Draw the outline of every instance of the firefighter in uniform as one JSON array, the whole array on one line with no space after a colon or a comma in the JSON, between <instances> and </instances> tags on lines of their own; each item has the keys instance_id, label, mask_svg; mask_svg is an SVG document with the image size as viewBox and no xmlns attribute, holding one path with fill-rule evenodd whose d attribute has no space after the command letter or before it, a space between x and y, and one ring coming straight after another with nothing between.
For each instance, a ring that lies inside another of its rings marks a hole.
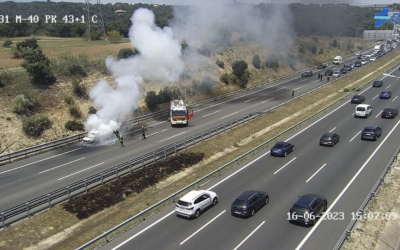
<instances>
[{"instance_id":1,"label":"firefighter in uniform","mask_svg":"<svg viewBox=\"0 0 400 250\"><path fill-rule=\"evenodd\" d=\"M145 130L144 126L143 125L141 129L142 133L142 139L146 139Z\"/></svg>"},{"instance_id":2,"label":"firefighter in uniform","mask_svg":"<svg viewBox=\"0 0 400 250\"><path fill-rule=\"evenodd\" d=\"M121 144L121 148L123 148L124 147L123 138L122 136L119 136L119 140Z\"/></svg>"},{"instance_id":3,"label":"firefighter in uniform","mask_svg":"<svg viewBox=\"0 0 400 250\"><path fill-rule=\"evenodd\" d=\"M294 97L295 91L293 88L292 93L292 99Z\"/></svg>"}]
</instances>

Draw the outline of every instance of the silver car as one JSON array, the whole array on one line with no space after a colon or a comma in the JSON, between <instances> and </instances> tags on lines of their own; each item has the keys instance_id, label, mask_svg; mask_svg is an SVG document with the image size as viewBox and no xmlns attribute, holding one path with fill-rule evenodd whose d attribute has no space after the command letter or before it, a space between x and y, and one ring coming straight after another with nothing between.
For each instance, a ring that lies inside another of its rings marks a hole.
<instances>
[{"instance_id":1,"label":"silver car","mask_svg":"<svg viewBox=\"0 0 400 250\"><path fill-rule=\"evenodd\" d=\"M332 73L332 77L333 77L337 78L341 76L341 75L340 71L334 71L333 75Z\"/></svg>"}]
</instances>

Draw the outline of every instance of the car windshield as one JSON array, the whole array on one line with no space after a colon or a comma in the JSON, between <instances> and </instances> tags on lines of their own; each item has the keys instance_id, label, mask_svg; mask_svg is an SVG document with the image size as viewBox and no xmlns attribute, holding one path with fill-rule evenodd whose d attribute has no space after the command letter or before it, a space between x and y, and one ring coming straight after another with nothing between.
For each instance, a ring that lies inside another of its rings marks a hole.
<instances>
[{"instance_id":1,"label":"car windshield","mask_svg":"<svg viewBox=\"0 0 400 250\"><path fill-rule=\"evenodd\" d=\"M277 143L274 147L274 148L279 149L284 148L285 145L281 143Z\"/></svg>"},{"instance_id":2,"label":"car windshield","mask_svg":"<svg viewBox=\"0 0 400 250\"><path fill-rule=\"evenodd\" d=\"M324 141L330 141L331 140L330 136L322 136L321 140Z\"/></svg>"},{"instance_id":3,"label":"car windshield","mask_svg":"<svg viewBox=\"0 0 400 250\"><path fill-rule=\"evenodd\" d=\"M178 200L177 204L183 206L187 207L191 206L191 203L190 202L186 202L184 201Z\"/></svg>"},{"instance_id":4,"label":"car windshield","mask_svg":"<svg viewBox=\"0 0 400 250\"><path fill-rule=\"evenodd\" d=\"M334 74L338 74L341 73L337 71L335 72L334 73Z\"/></svg>"},{"instance_id":5,"label":"car windshield","mask_svg":"<svg viewBox=\"0 0 400 250\"><path fill-rule=\"evenodd\" d=\"M310 211L308 209L304 207L298 206L294 205L296 206L293 206L293 212L297 214L300 214L301 215L306 213Z\"/></svg>"},{"instance_id":6,"label":"car windshield","mask_svg":"<svg viewBox=\"0 0 400 250\"><path fill-rule=\"evenodd\" d=\"M91 132L90 133L89 132L87 136L91 138L95 137L97 133Z\"/></svg>"},{"instance_id":7,"label":"car windshield","mask_svg":"<svg viewBox=\"0 0 400 250\"><path fill-rule=\"evenodd\" d=\"M360 96L353 96L353 99L360 99Z\"/></svg>"},{"instance_id":8,"label":"car windshield","mask_svg":"<svg viewBox=\"0 0 400 250\"><path fill-rule=\"evenodd\" d=\"M245 206L246 205L246 201L238 199L236 199L233 203L233 205L238 206Z\"/></svg>"},{"instance_id":9,"label":"car windshield","mask_svg":"<svg viewBox=\"0 0 400 250\"><path fill-rule=\"evenodd\" d=\"M384 109L384 112L387 112L390 113L395 111L392 109Z\"/></svg>"},{"instance_id":10,"label":"car windshield","mask_svg":"<svg viewBox=\"0 0 400 250\"><path fill-rule=\"evenodd\" d=\"M186 116L186 111L184 110L174 110L170 113L172 113L172 116Z\"/></svg>"},{"instance_id":11,"label":"car windshield","mask_svg":"<svg viewBox=\"0 0 400 250\"><path fill-rule=\"evenodd\" d=\"M365 111L365 108L363 107L357 107L356 110L359 111Z\"/></svg>"}]
</instances>

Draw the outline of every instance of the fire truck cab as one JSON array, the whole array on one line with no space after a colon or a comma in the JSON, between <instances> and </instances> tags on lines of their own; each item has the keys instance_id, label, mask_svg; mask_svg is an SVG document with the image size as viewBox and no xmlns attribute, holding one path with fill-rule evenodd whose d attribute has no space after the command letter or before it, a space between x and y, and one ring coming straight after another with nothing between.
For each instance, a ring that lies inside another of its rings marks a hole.
<instances>
[{"instance_id":1,"label":"fire truck cab","mask_svg":"<svg viewBox=\"0 0 400 250\"><path fill-rule=\"evenodd\" d=\"M193 109L189 110L183 101L184 100L172 100L170 103L170 118L171 126L173 127L176 125L181 125L188 126L189 122L189 118L190 119L194 116L193 111Z\"/></svg>"}]
</instances>

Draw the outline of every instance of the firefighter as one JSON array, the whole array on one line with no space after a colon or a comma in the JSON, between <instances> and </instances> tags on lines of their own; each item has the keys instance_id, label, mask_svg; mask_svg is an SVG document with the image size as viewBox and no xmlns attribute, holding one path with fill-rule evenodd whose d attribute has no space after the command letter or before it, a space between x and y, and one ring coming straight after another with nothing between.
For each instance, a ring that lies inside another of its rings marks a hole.
<instances>
[{"instance_id":1,"label":"firefighter","mask_svg":"<svg viewBox=\"0 0 400 250\"><path fill-rule=\"evenodd\" d=\"M146 139L145 130L144 126L141 127L142 135L142 139Z\"/></svg>"},{"instance_id":2,"label":"firefighter","mask_svg":"<svg viewBox=\"0 0 400 250\"><path fill-rule=\"evenodd\" d=\"M293 88L292 93L292 99L294 97L295 91Z\"/></svg>"},{"instance_id":3,"label":"firefighter","mask_svg":"<svg viewBox=\"0 0 400 250\"><path fill-rule=\"evenodd\" d=\"M321 72L320 77L320 81L322 81L323 75Z\"/></svg>"},{"instance_id":4,"label":"firefighter","mask_svg":"<svg viewBox=\"0 0 400 250\"><path fill-rule=\"evenodd\" d=\"M329 74L327 77L327 82L329 82Z\"/></svg>"},{"instance_id":5,"label":"firefighter","mask_svg":"<svg viewBox=\"0 0 400 250\"><path fill-rule=\"evenodd\" d=\"M120 134L118 130L114 130L113 132L116 136L119 140Z\"/></svg>"},{"instance_id":6,"label":"firefighter","mask_svg":"<svg viewBox=\"0 0 400 250\"><path fill-rule=\"evenodd\" d=\"M121 144L121 148L123 148L124 147L123 138L122 136L119 136L119 140Z\"/></svg>"}]
</instances>

